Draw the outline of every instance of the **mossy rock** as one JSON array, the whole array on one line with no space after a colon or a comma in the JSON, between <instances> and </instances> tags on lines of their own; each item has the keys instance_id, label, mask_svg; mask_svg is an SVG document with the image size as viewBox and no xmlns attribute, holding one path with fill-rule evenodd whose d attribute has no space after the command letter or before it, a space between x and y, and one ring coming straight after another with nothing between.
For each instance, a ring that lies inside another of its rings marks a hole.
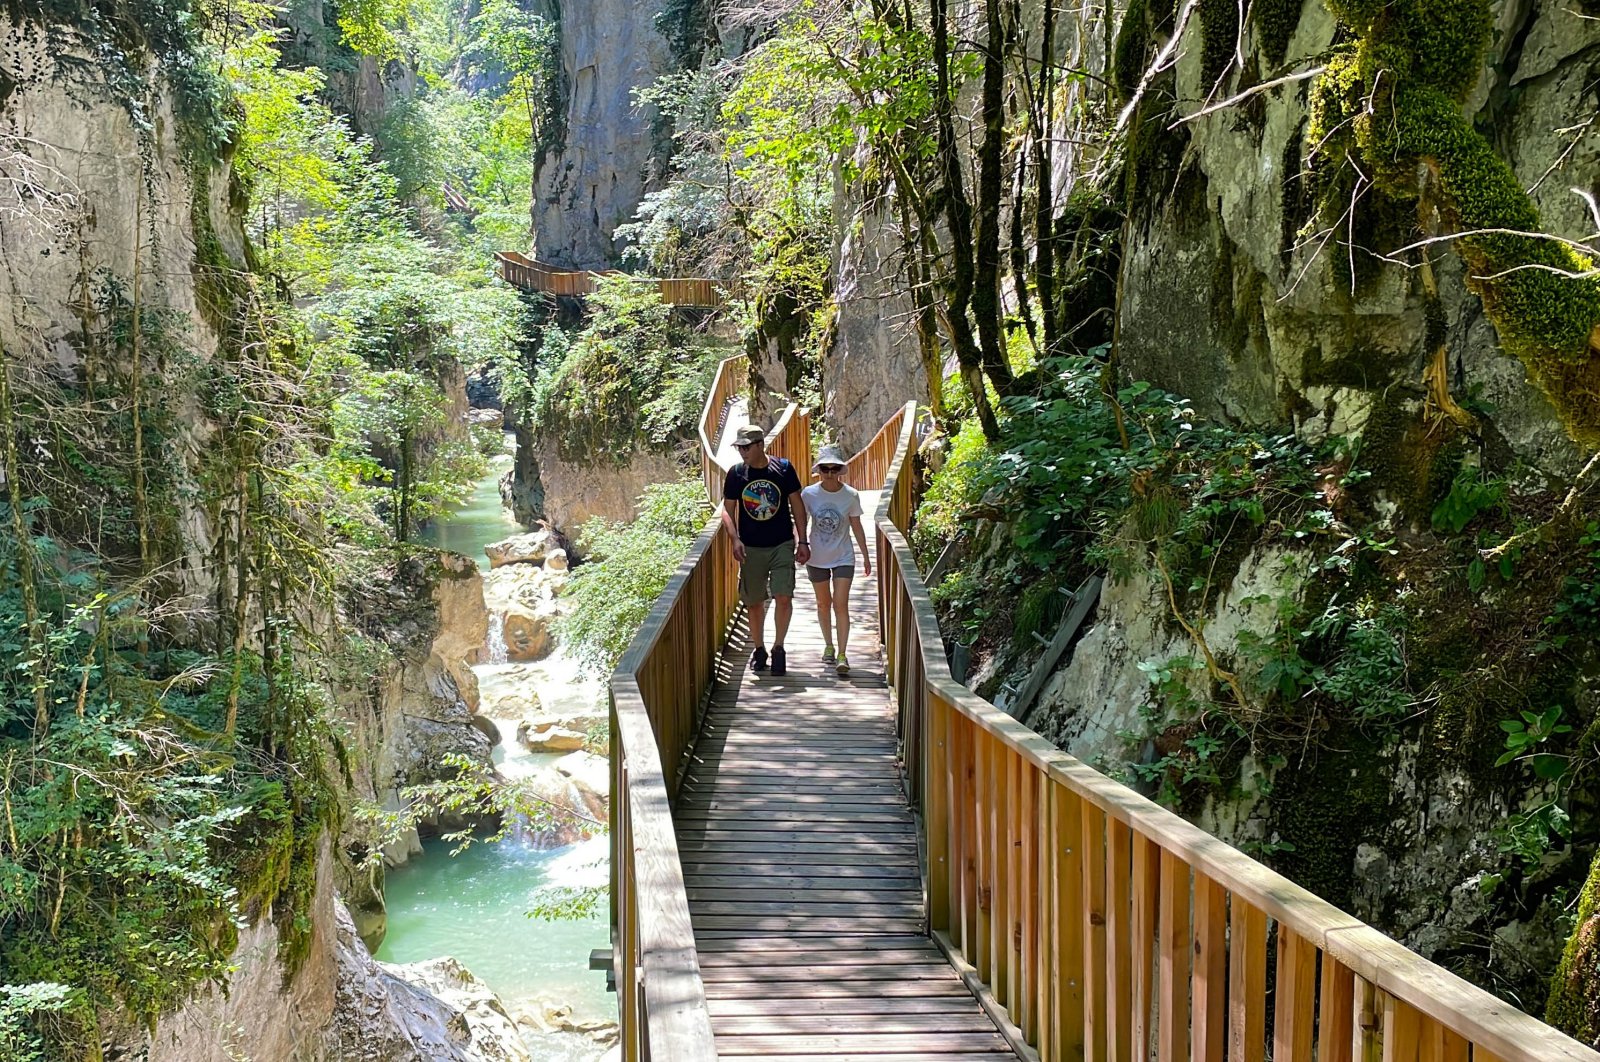
<instances>
[{"instance_id":1,"label":"mossy rock","mask_svg":"<svg viewBox=\"0 0 1600 1062\"><path fill-rule=\"evenodd\" d=\"M1439 217L1442 231L1464 234L1452 244L1468 266L1469 286L1480 298L1505 350L1523 362L1536 385L1549 397L1569 435L1583 447L1600 447L1600 280L1590 260L1569 245L1536 236L1542 230L1538 209L1511 169L1463 113L1461 103L1478 79L1492 26L1488 0L1329 0L1330 9L1358 36L1332 56L1312 90L1307 143L1321 145L1317 164L1319 204L1324 221L1348 211L1351 173L1359 168L1375 187L1357 213L1375 213L1369 234L1381 251L1403 235L1384 231L1395 223L1394 210Z\"/></svg>"},{"instance_id":2,"label":"mossy rock","mask_svg":"<svg viewBox=\"0 0 1600 1062\"><path fill-rule=\"evenodd\" d=\"M1600 1048L1600 854L1596 854L1579 900L1575 925L1551 984L1545 1015L1546 1021L1592 1047Z\"/></svg>"}]
</instances>

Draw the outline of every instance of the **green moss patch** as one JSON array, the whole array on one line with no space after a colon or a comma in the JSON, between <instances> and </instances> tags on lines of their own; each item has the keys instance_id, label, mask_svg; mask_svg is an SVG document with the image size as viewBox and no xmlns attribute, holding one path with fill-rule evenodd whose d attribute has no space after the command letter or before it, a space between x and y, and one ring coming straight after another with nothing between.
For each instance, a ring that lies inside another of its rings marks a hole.
<instances>
[{"instance_id":1,"label":"green moss patch","mask_svg":"<svg viewBox=\"0 0 1600 1062\"><path fill-rule=\"evenodd\" d=\"M1382 216L1397 207L1415 217L1438 215L1442 232L1465 233L1452 244L1468 265L1468 285L1479 295L1506 351L1522 360L1535 384L1550 398L1569 434L1583 446L1600 446L1600 280L1591 261L1566 244L1536 235L1542 230L1538 210L1510 168L1461 111L1461 103L1478 79L1492 23L1487 0L1329 0L1329 7L1357 37L1333 57L1312 90L1308 142L1321 145L1311 162L1319 175L1319 200L1325 224L1349 210L1351 183L1357 171L1374 186L1379 218L1352 242L1382 251L1393 249L1411 224Z\"/></svg>"}]
</instances>

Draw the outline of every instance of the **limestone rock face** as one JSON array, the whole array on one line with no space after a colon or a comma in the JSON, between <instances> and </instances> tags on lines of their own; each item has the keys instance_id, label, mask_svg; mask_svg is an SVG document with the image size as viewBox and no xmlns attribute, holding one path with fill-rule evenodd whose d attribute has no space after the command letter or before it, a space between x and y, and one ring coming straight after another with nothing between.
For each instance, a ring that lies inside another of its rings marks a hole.
<instances>
[{"instance_id":1,"label":"limestone rock face","mask_svg":"<svg viewBox=\"0 0 1600 1062\"><path fill-rule=\"evenodd\" d=\"M203 990L174 1012L163 1017L152 1035L135 1037L107 1052L107 1057L160 1059L164 1062L233 1062L239 1058L283 1060L287 1062L341 1062L347 1056L329 1056L320 1049L321 1032L336 1011L336 994L345 981L341 935L336 928L336 902L332 887L332 859L325 845L318 862L318 887L307 915L314 927L310 944L298 975L286 983L278 955L279 933L271 918L263 918L241 931L233 959L237 965L225 992L218 989Z\"/></svg>"},{"instance_id":2,"label":"limestone rock face","mask_svg":"<svg viewBox=\"0 0 1600 1062\"><path fill-rule=\"evenodd\" d=\"M636 501L645 486L678 480L683 471L678 460L670 454L635 450L624 463L585 467L563 459L552 444L520 429L517 465L502 483L502 497L519 522L530 525L540 518L569 536L575 536L584 521L596 516L612 522L627 522L637 515ZM573 541L574 553L582 557L582 541Z\"/></svg>"},{"instance_id":3,"label":"limestone rock face","mask_svg":"<svg viewBox=\"0 0 1600 1062\"><path fill-rule=\"evenodd\" d=\"M1420 400L1426 326L1419 289L1405 268L1389 266L1372 291L1352 300L1337 281L1328 253L1295 237L1307 209L1301 167L1309 81L1272 94L1248 121L1218 116L1185 124L1167 153L1146 162L1143 180L1149 191L1132 204L1121 286L1120 356L1127 372L1192 399L1201 416L1251 426L1294 424L1304 438L1357 433L1381 406L1412 410ZM1575 57L1600 45L1600 23L1575 17L1569 4L1543 0L1496 5L1498 25L1478 88L1467 104L1481 127L1495 129L1497 148L1532 192L1548 231L1578 239L1595 228L1584 201L1569 189L1593 185L1600 168L1600 143L1558 132L1593 108L1592 75ZM1474 391L1492 407L1488 428L1533 468L1552 475L1571 474L1581 462L1543 396L1529 384L1522 364L1504 353L1455 256L1445 253L1436 268L1446 322L1452 388L1459 396ZM1324 53L1337 27L1325 4L1306 0L1289 47L1287 64ZM1198 18L1175 71L1181 111L1197 110L1210 88L1201 82ZM1568 151L1563 167L1541 183L1539 179Z\"/></svg>"},{"instance_id":4,"label":"limestone rock face","mask_svg":"<svg viewBox=\"0 0 1600 1062\"><path fill-rule=\"evenodd\" d=\"M672 67L671 48L655 25L660 4L621 0L587 0L583 4L542 0L542 13L560 21L562 72L566 88L565 136L537 171L533 207L534 241L537 258L580 270L619 265L620 253L612 238L617 226L632 219L650 181L658 136L656 108L636 105L633 90L647 87Z\"/></svg>"},{"instance_id":5,"label":"limestone rock face","mask_svg":"<svg viewBox=\"0 0 1600 1062\"><path fill-rule=\"evenodd\" d=\"M882 208L842 208L836 213L842 220L835 234L835 297L837 308L834 339L825 351L822 375L828 424L847 453L853 453L869 442L886 420L910 398L925 405L929 398L927 380L914 327L914 308L895 266L898 238ZM859 190L840 185L835 191L849 201Z\"/></svg>"}]
</instances>

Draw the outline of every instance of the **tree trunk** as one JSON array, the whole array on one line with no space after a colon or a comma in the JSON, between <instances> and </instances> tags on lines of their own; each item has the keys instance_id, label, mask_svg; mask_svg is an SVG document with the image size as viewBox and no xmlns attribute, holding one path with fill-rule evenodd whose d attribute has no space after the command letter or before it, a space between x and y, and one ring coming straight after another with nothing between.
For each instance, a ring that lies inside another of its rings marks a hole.
<instances>
[{"instance_id":1,"label":"tree trunk","mask_svg":"<svg viewBox=\"0 0 1600 1062\"><path fill-rule=\"evenodd\" d=\"M1054 247L1053 178L1050 139L1052 114L1054 29L1054 2L1046 2L1043 11L1040 76L1030 113L1034 159L1034 177L1037 193L1035 208L1035 255L1034 278L1041 309L1045 357L1059 353L1060 325L1055 304L1054 275Z\"/></svg>"},{"instance_id":2,"label":"tree trunk","mask_svg":"<svg viewBox=\"0 0 1600 1062\"><path fill-rule=\"evenodd\" d=\"M984 0L987 36L983 61L982 112L984 135L979 152L979 177L977 191L977 233L972 308L977 324L983 369L999 393L1005 396L1014 386L1005 347L1000 287L1002 268L1000 245L1000 220L1003 191L1002 156L1005 136L1003 106L1005 40L1000 9L1001 0Z\"/></svg>"},{"instance_id":3,"label":"tree trunk","mask_svg":"<svg viewBox=\"0 0 1600 1062\"><path fill-rule=\"evenodd\" d=\"M983 361L967 315L973 294L974 275L971 204L966 197L954 127L947 0L931 0L933 50L937 82L935 105L937 156L942 187L940 191L950 238L951 273L945 285L947 293L944 323L985 436L992 441L999 438L999 425L983 386Z\"/></svg>"}]
</instances>

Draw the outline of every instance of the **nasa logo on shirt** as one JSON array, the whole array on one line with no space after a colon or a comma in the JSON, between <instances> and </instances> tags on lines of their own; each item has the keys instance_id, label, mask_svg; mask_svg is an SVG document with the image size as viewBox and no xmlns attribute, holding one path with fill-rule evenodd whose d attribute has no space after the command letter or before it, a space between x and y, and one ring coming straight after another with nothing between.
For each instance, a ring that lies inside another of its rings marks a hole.
<instances>
[{"instance_id":1,"label":"nasa logo on shirt","mask_svg":"<svg viewBox=\"0 0 1600 1062\"><path fill-rule=\"evenodd\" d=\"M745 512L751 519L764 522L773 518L777 513L781 504L781 495L777 484L769 480L753 480L744 487L741 493L741 501Z\"/></svg>"}]
</instances>

